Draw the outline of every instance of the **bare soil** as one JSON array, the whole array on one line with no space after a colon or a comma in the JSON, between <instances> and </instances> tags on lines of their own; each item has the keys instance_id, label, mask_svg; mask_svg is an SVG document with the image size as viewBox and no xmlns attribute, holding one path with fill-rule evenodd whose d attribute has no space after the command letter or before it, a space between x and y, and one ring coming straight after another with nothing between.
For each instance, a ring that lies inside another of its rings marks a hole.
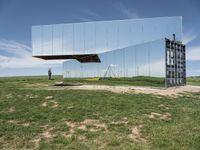
<instances>
[{"instance_id":1,"label":"bare soil","mask_svg":"<svg viewBox=\"0 0 200 150\"><path fill-rule=\"evenodd\" d=\"M46 84L36 84L38 85L32 84L26 84L25 87L27 88L31 88L38 87L39 89L52 90L65 90L69 89L74 90L100 90L109 91L115 93L127 93L131 94L131 93L135 94L136 93L153 94L159 96L165 96L176 97L182 94L187 92L190 93L196 93L200 92L200 86L196 86L188 85L184 86L167 88L151 87L133 86L118 86L100 85L87 85L65 86L54 86ZM52 96L48 96L44 99L48 100L53 98ZM10 95L7 96L10 97Z\"/></svg>"},{"instance_id":2,"label":"bare soil","mask_svg":"<svg viewBox=\"0 0 200 150\"><path fill-rule=\"evenodd\" d=\"M116 93L140 93L151 94L164 96L168 96L175 97L186 92L200 92L200 86L192 86L190 85L177 87L167 88L160 88L148 87L130 86L116 86L98 85L84 85L80 86L67 87L68 89L81 90L103 90L110 91Z\"/></svg>"}]
</instances>

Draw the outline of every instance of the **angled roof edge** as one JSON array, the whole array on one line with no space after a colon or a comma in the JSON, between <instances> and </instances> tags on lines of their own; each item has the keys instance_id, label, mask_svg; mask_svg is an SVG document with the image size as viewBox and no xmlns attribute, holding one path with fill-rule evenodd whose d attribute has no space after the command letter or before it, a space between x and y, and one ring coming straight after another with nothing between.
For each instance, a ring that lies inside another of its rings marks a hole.
<instances>
[{"instance_id":1,"label":"angled roof edge","mask_svg":"<svg viewBox=\"0 0 200 150\"><path fill-rule=\"evenodd\" d=\"M36 25L31 26L34 27L41 26L56 25L69 24L73 24L88 23L103 22L108 22L119 21L134 20L132 21L144 20L157 19L172 18L180 18L182 21L182 16L166 16L162 17L156 17L142 18L135 18L125 19L111 20L104 20L92 21L78 22L64 23L50 24Z\"/></svg>"},{"instance_id":2,"label":"angled roof edge","mask_svg":"<svg viewBox=\"0 0 200 150\"><path fill-rule=\"evenodd\" d=\"M130 46L120 48L111 50L112 51L101 52L96 54L102 54L110 52L119 50L132 47L136 46L140 46L141 45L150 43L158 41L162 41L165 42L165 39L171 40L172 39L165 38L161 38L159 39L150 41L138 44L134 44Z\"/></svg>"}]
</instances>

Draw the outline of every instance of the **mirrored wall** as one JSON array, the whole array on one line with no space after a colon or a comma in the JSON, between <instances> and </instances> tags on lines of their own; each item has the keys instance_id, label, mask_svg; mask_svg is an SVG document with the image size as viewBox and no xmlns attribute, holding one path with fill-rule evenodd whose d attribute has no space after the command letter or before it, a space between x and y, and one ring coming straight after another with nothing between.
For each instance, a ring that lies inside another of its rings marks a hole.
<instances>
[{"instance_id":1,"label":"mirrored wall","mask_svg":"<svg viewBox=\"0 0 200 150\"><path fill-rule=\"evenodd\" d=\"M115 50L112 51L99 54L99 57L101 61L100 63L81 63L76 60L72 60L66 61L63 64L63 74L65 78L71 78L78 77L76 78L93 77L123 77L144 76L165 77L165 39L160 39L162 40L157 40L155 41L128 47Z\"/></svg>"},{"instance_id":2,"label":"mirrored wall","mask_svg":"<svg viewBox=\"0 0 200 150\"><path fill-rule=\"evenodd\" d=\"M141 44L147 42L158 40L163 38L167 38L172 39L172 34L176 34L176 40L181 41L182 39L182 17L161 17L159 18L133 19L124 20L104 21L88 22L80 23L64 24L42 25L32 27L32 38L33 56L50 55L68 55L91 54L97 54L119 49L121 49L135 45Z\"/></svg>"}]
</instances>

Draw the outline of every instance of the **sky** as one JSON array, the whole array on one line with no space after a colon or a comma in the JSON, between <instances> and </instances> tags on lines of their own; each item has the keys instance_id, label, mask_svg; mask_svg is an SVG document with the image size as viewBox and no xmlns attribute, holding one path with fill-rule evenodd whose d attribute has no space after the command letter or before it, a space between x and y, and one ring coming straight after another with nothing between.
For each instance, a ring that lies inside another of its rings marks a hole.
<instances>
[{"instance_id":1,"label":"sky","mask_svg":"<svg viewBox=\"0 0 200 150\"><path fill-rule=\"evenodd\" d=\"M65 23L70 23L90 21L115 20L138 18L160 17L169 16L183 16L183 41L187 47L187 53L186 57L187 61L187 76L195 76L200 75L200 8L200 0L153 0L149 1L145 0L0 0L0 76L36 75L43 75L47 74L47 70L51 67L54 74L62 74L62 61L47 61L35 58L32 57L31 28L34 25Z\"/></svg>"}]
</instances>

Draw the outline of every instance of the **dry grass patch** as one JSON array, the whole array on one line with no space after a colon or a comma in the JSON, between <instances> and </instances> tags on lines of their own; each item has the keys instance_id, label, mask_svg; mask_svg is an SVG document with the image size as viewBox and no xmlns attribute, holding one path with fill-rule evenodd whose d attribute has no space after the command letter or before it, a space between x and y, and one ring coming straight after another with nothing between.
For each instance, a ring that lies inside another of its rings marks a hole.
<instances>
[{"instance_id":1,"label":"dry grass patch","mask_svg":"<svg viewBox=\"0 0 200 150\"><path fill-rule=\"evenodd\" d=\"M85 121L79 122L75 122L65 121L65 124L70 127L69 132L68 134L64 134L65 137L70 137L74 134L77 129L80 130L82 130L92 132L96 132L100 130L104 130L107 131L107 127L103 122L102 124L99 120L87 119L83 120ZM90 126L90 128L87 128L87 126Z\"/></svg>"},{"instance_id":2,"label":"dry grass patch","mask_svg":"<svg viewBox=\"0 0 200 150\"><path fill-rule=\"evenodd\" d=\"M9 120L8 123L15 124L19 124L19 121L15 120Z\"/></svg>"},{"instance_id":3,"label":"dry grass patch","mask_svg":"<svg viewBox=\"0 0 200 150\"><path fill-rule=\"evenodd\" d=\"M47 102L44 102L44 104L43 102L41 106L46 107L47 106Z\"/></svg>"},{"instance_id":4,"label":"dry grass patch","mask_svg":"<svg viewBox=\"0 0 200 150\"><path fill-rule=\"evenodd\" d=\"M43 87L48 87L50 85L43 83L24 83L24 86L28 88L33 88L40 87L38 88Z\"/></svg>"},{"instance_id":5,"label":"dry grass patch","mask_svg":"<svg viewBox=\"0 0 200 150\"><path fill-rule=\"evenodd\" d=\"M9 108L8 112L11 113L16 111L15 107L10 107L12 108Z\"/></svg>"},{"instance_id":6,"label":"dry grass patch","mask_svg":"<svg viewBox=\"0 0 200 150\"><path fill-rule=\"evenodd\" d=\"M60 106L59 105L58 102L52 100L51 102L54 104L50 107L52 108L56 108Z\"/></svg>"},{"instance_id":7,"label":"dry grass patch","mask_svg":"<svg viewBox=\"0 0 200 150\"><path fill-rule=\"evenodd\" d=\"M11 99L9 98L13 98L13 97L12 93L10 93L6 95L6 98Z\"/></svg>"},{"instance_id":8,"label":"dry grass patch","mask_svg":"<svg viewBox=\"0 0 200 150\"><path fill-rule=\"evenodd\" d=\"M171 120L171 114L167 112L163 114L158 113L154 112L150 112L152 113L149 115L148 114L148 118L152 119L156 119L167 120L167 121Z\"/></svg>"},{"instance_id":9,"label":"dry grass patch","mask_svg":"<svg viewBox=\"0 0 200 150\"><path fill-rule=\"evenodd\" d=\"M48 100L53 99L53 96L46 96L45 99Z\"/></svg>"},{"instance_id":10,"label":"dry grass patch","mask_svg":"<svg viewBox=\"0 0 200 150\"><path fill-rule=\"evenodd\" d=\"M170 107L163 105L165 104L161 104L157 107L165 108L164 109L168 110L169 108Z\"/></svg>"},{"instance_id":11,"label":"dry grass patch","mask_svg":"<svg viewBox=\"0 0 200 150\"><path fill-rule=\"evenodd\" d=\"M32 99L33 98L38 98L38 95L28 94L25 96Z\"/></svg>"},{"instance_id":12,"label":"dry grass patch","mask_svg":"<svg viewBox=\"0 0 200 150\"><path fill-rule=\"evenodd\" d=\"M66 108L70 109L75 108L73 106L69 106Z\"/></svg>"},{"instance_id":13,"label":"dry grass patch","mask_svg":"<svg viewBox=\"0 0 200 150\"><path fill-rule=\"evenodd\" d=\"M110 124L118 125L122 124L127 125L129 122L127 117L123 117L121 120L117 121L110 122L112 123Z\"/></svg>"},{"instance_id":14,"label":"dry grass patch","mask_svg":"<svg viewBox=\"0 0 200 150\"><path fill-rule=\"evenodd\" d=\"M43 138L48 139L50 139L54 137L54 135L50 132L54 129L52 128L47 128L44 132L40 134Z\"/></svg>"},{"instance_id":15,"label":"dry grass patch","mask_svg":"<svg viewBox=\"0 0 200 150\"><path fill-rule=\"evenodd\" d=\"M15 120L9 120L8 123L16 125L20 125L26 127L30 126L30 123L28 122L23 122Z\"/></svg>"},{"instance_id":16,"label":"dry grass patch","mask_svg":"<svg viewBox=\"0 0 200 150\"><path fill-rule=\"evenodd\" d=\"M141 129L143 126L144 125L140 125L132 127L131 132L129 135L129 139L130 137L133 141L138 142L146 142L146 139L142 137L141 130Z\"/></svg>"},{"instance_id":17,"label":"dry grass patch","mask_svg":"<svg viewBox=\"0 0 200 150\"><path fill-rule=\"evenodd\" d=\"M52 133L52 132L54 128L48 128L48 125L43 125L45 126L41 126L39 127L43 128L44 131L36 136L31 142L33 142L34 143L36 148L39 146L39 142L43 139L48 140L50 140L56 136Z\"/></svg>"},{"instance_id":18,"label":"dry grass patch","mask_svg":"<svg viewBox=\"0 0 200 150\"><path fill-rule=\"evenodd\" d=\"M48 107L46 106L50 104L48 103L51 103L50 107L51 105L51 108L58 108L59 106L58 102L57 102L53 100L49 101L48 102L46 101L41 104L42 107Z\"/></svg>"}]
</instances>

